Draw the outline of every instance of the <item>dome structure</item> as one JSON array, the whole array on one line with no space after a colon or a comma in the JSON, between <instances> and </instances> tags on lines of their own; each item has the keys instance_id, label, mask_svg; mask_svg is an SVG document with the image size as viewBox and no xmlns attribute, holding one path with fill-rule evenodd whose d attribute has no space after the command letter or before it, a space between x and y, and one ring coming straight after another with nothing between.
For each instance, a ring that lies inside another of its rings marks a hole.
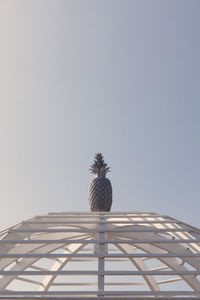
<instances>
[{"instance_id":1,"label":"dome structure","mask_svg":"<svg viewBox=\"0 0 200 300\"><path fill-rule=\"evenodd\" d=\"M188 225L171 217L149 212L60 212L37 216L9 228L0 233L0 297L36 297L41 296L46 297L85 298L90 298L102 297L112 299L123 297L143 299L147 297L159 299L178 297L186 297L191 298L200 297L200 230Z\"/></svg>"}]
</instances>

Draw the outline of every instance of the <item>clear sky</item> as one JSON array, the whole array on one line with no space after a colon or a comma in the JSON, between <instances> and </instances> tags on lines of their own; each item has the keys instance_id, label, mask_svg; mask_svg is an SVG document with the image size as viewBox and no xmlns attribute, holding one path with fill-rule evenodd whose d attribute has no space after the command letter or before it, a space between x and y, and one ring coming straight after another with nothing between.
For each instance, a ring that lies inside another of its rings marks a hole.
<instances>
[{"instance_id":1,"label":"clear sky","mask_svg":"<svg viewBox=\"0 0 200 300\"><path fill-rule=\"evenodd\" d=\"M93 176L88 171L96 152L102 152L112 171L109 175L113 188L113 204L112 211L151 211L172 216L200 228L199 216L200 212L200 19L200 1L190 0L136 0L70 0L0 0L0 199L1 203L0 216L0 230L33 216L55 211L88 211L88 185Z\"/></svg>"}]
</instances>

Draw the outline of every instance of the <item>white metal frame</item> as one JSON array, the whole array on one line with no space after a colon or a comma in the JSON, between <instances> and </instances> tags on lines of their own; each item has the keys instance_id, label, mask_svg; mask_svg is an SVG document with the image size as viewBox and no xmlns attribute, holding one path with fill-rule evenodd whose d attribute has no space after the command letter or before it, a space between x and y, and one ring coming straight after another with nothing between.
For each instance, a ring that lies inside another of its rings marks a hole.
<instances>
[{"instance_id":1,"label":"white metal frame","mask_svg":"<svg viewBox=\"0 0 200 300\"><path fill-rule=\"evenodd\" d=\"M37 216L0 232L0 297L50 296L109 297L113 296L136 297L140 296L157 297L162 296L175 297L179 296L200 297L200 230L168 216L156 214L151 212L107 212L103 213L73 212L63 212L59 213L51 213L41 216ZM123 262L129 265L128 269L123 268ZM181 283L181 289L176 289L177 283ZM113 262L116 266L113 270ZM45 258L48 264L44 263Z\"/></svg>"}]
</instances>

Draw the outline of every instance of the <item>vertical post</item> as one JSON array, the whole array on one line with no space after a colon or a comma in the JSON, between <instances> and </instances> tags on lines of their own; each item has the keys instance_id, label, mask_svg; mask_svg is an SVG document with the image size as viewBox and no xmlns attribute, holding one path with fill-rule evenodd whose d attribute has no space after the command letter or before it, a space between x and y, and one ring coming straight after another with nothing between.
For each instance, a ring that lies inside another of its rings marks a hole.
<instances>
[{"instance_id":1,"label":"vertical post","mask_svg":"<svg viewBox=\"0 0 200 300\"><path fill-rule=\"evenodd\" d=\"M104 292L104 264L105 246L105 236L104 227L105 221L104 217L99 216L99 240L98 255L99 253L98 262L98 296L99 296L103 297L102 292Z\"/></svg>"}]
</instances>

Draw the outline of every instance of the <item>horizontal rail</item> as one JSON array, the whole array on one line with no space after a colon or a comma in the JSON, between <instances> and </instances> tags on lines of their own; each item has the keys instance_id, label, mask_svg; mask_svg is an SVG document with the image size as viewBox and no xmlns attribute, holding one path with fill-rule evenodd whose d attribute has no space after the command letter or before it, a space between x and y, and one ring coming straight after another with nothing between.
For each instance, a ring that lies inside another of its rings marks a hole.
<instances>
[{"instance_id":1,"label":"horizontal rail","mask_svg":"<svg viewBox=\"0 0 200 300\"><path fill-rule=\"evenodd\" d=\"M73 228L66 229L62 228L57 229L39 228L23 228L15 229L8 231L13 233L16 232L34 232L32 233L41 232L53 233L56 232L159 232L163 233L174 232L191 232L195 231L191 229L175 228L167 228L163 229L155 228L139 228L135 229L131 228L123 228L122 226L118 228L109 229L105 228L98 229L100 228L83 228L79 229Z\"/></svg>"},{"instance_id":2,"label":"horizontal rail","mask_svg":"<svg viewBox=\"0 0 200 300\"><path fill-rule=\"evenodd\" d=\"M173 278L162 280L157 282L159 285L169 283L180 281L183 279L180 277L176 277L178 278Z\"/></svg>"},{"instance_id":3,"label":"horizontal rail","mask_svg":"<svg viewBox=\"0 0 200 300\"><path fill-rule=\"evenodd\" d=\"M40 240L32 240L34 239L26 240L19 240L21 239L15 240L10 240L2 239L1 241L0 239L0 244L47 244L51 243L62 244L81 244L79 243L85 244L102 243L126 243L130 244L147 243L153 243L155 244L160 243L165 244L184 243L200 243L200 239L170 239L162 240L158 239L154 240L152 239L138 240L127 239L127 240L114 239L96 240L82 240L84 239L77 240L73 239L67 240L69 239L55 240L49 240L51 239L45 240L46 239Z\"/></svg>"},{"instance_id":4,"label":"horizontal rail","mask_svg":"<svg viewBox=\"0 0 200 300\"><path fill-rule=\"evenodd\" d=\"M111 224L115 223L120 224L157 224L173 223L171 224L182 224L182 222L174 220L168 220L156 221L158 220L150 221L146 220L146 221L126 221L128 220L121 221L117 220L109 221L104 221L100 220L92 221L87 220L83 221L79 220L73 221L41 221L35 220L37 221L24 221L23 224L77 224L97 224L102 223ZM188 224L187 226L189 227Z\"/></svg>"},{"instance_id":5,"label":"horizontal rail","mask_svg":"<svg viewBox=\"0 0 200 300\"><path fill-rule=\"evenodd\" d=\"M107 218L143 218L164 218L173 219L166 215L142 215L124 214L114 215L110 214L98 215L94 215L91 213L87 215L42 215L44 216L40 215L34 217L37 219L41 219L40 218L46 219L63 218L61 219L68 218L76 218L74 219L81 218L98 218L102 217Z\"/></svg>"},{"instance_id":6,"label":"horizontal rail","mask_svg":"<svg viewBox=\"0 0 200 300\"><path fill-rule=\"evenodd\" d=\"M94 282L82 283L84 282L70 283L61 282L59 283L53 283L52 286L96 286L98 285L97 281L96 283ZM107 282L103 284L106 286L112 286L117 285L117 286L121 285L121 286L138 285L145 285L145 283L137 282Z\"/></svg>"},{"instance_id":7,"label":"horizontal rail","mask_svg":"<svg viewBox=\"0 0 200 300\"><path fill-rule=\"evenodd\" d=\"M48 217L55 216L68 216L66 217L75 216L79 217L84 216L102 217L119 216L124 216L122 217L131 216L144 216L148 217L155 216L164 216L155 213L149 212L82 212L61 212L59 213L50 213L43 215ZM39 217L42 215L38 215Z\"/></svg>"},{"instance_id":8,"label":"horizontal rail","mask_svg":"<svg viewBox=\"0 0 200 300\"><path fill-rule=\"evenodd\" d=\"M100 211L93 212L87 211L61 211L59 212L47 212L49 213L45 215L72 215L70 214L77 215L81 215L85 214L86 215L97 214L101 215L110 214L108 215L113 214L113 215L118 214L137 214L137 215L141 214L145 214L158 215L157 213L153 212L137 211L111 211L113 212L104 211L100 212Z\"/></svg>"},{"instance_id":9,"label":"horizontal rail","mask_svg":"<svg viewBox=\"0 0 200 300\"><path fill-rule=\"evenodd\" d=\"M31 253L23 254L25 253L11 254L0 254L0 258L66 258L70 257L81 258L128 258L141 258L145 257L154 258L162 258L191 257L191 258L196 257L200 257L200 252L195 254L193 253L156 253L158 254L152 253L148 253L122 254L81 254L77 253L75 254L71 254L55 253L57 254L51 253L45 253L47 254L41 253Z\"/></svg>"},{"instance_id":10,"label":"horizontal rail","mask_svg":"<svg viewBox=\"0 0 200 300\"><path fill-rule=\"evenodd\" d=\"M0 270L0 275L6 276L15 275L15 276L20 275L48 275L89 275L118 275L146 275L181 275L179 276L186 275L200 275L200 271L186 270L176 271L178 270L172 271L156 271L151 270L143 271L106 271L102 272L85 270L87 271L80 270L78 271L69 270L71 271L50 271L52 270L44 271L23 271L25 270L19 271L4 271Z\"/></svg>"},{"instance_id":11,"label":"horizontal rail","mask_svg":"<svg viewBox=\"0 0 200 300\"><path fill-rule=\"evenodd\" d=\"M125 295L134 296L200 296L200 291L106 291L102 292L94 291L0 291L0 295L11 295L15 296L20 295L31 296L35 295L37 296L44 295L48 296L49 295L55 296L64 295L93 295L112 296L121 296ZM165 300L165 297L161 299ZM190 299L192 298L188 298L186 299Z\"/></svg>"}]
</instances>

